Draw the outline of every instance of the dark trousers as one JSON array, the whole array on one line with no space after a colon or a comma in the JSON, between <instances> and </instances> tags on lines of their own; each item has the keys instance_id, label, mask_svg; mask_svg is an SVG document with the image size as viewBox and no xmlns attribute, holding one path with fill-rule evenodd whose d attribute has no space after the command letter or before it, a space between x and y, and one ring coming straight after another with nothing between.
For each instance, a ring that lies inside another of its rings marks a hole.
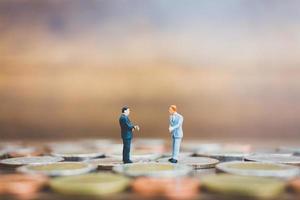
<instances>
[{"instance_id":1,"label":"dark trousers","mask_svg":"<svg viewBox=\"0 0 300 200\"><path fill-rule=\"evenodd\" d=\"M123 162L127 162L130 161L130 153L131 139L123 139Z\"/></svg>"}]
</instances>

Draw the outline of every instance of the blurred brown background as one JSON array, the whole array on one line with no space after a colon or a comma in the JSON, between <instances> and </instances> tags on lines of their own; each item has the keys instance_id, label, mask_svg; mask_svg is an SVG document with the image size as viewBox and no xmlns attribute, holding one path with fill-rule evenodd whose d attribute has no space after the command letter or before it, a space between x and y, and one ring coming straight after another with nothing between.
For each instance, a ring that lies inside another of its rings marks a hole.
<instances>
[{"instance_id":1,"label":"blurred brown background","mask_svg":"<svg viewBox=\"0 0 300 200\"><path fill-rule=\"evenodd\" d=\"M1 0L0 8L0 138L41 138L106 137L119 137L118 117L122 106L127 104L132 110L131 120L140 124L142 130L139 137L168 137L168 105L177 104L180 113L185 116L184 131L185 137L207 138L211 137L236 138L300 138L300 2L296 0L242 0L214 1L210 0L192 1L167 0L163 1L117 0L42 0Z\"/></svg>"}]
</instances>

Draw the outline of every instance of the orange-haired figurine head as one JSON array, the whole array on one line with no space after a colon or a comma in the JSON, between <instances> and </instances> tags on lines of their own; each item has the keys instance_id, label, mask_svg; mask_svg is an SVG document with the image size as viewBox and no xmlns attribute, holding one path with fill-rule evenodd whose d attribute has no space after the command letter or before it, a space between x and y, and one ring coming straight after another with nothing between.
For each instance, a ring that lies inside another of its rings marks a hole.
<instances>
[{"instance_id":1,"label":"orange-haired figurine head","mask_svg":"<svg viewBox=\"0 0 300 200\"><path fill-rule=\"evenodd\" d=\"M177 106L175 105L171 105L169 108L169 112L171 115L175 113L176 111L177 113Z\"/></svg>"}]
</instances>

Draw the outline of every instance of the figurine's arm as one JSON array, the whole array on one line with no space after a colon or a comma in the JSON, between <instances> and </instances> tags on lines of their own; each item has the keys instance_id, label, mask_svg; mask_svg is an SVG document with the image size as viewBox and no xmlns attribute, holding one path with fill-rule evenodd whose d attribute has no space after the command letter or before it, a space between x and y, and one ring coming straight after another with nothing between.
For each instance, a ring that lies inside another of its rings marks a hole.
<instances>
[{"instance_id":1,"label":"figurine's arm","mask_svg":"<svg viewBox=\"0 0 300 200\"><path fill-rule=\"evenodd\" d=\"M172 131L180 127L181 125L182 127L183 121L183 117L181 116L180 115L178 123L176 125L169 127L171 128L171 132Z\"/></svg>"},{"instance_id":2,"label":"figurine's arm","mask_svg":"<svg viewBox=\"0 0 300 200\"><path fill-rule=\"evenodd\" d=\"M123 124L130 130L134 129L134 127L130 121L129 122L128 118L122 118L121 120L122 124Z\"/></svg>"}]
</instances>

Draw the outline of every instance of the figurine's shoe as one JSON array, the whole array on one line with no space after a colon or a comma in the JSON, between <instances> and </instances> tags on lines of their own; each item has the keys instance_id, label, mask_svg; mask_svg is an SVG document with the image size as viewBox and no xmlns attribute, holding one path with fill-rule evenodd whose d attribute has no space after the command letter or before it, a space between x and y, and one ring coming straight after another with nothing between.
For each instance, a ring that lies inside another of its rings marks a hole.
<instances>
[{"instance_id":1,"label":"figurine's shoe","mask_svg":"<svg viewBox=\"0 0 300 200\"><path fill-rule=\"evenodd\" d=\"M134 163L130 160L126 161L123 161L124 164L132 163Z\"/></svg>"},{"instance_id":2,"label":"figurine's shoe","mask_svg":"<svg viewBox=\"0 0 300 200\"><path fill-rule=\"evenodd\" d=\"M176 159L170 158L168 161L172 163L177 163L178 161Z\"/></svg>"}]
</instances>

